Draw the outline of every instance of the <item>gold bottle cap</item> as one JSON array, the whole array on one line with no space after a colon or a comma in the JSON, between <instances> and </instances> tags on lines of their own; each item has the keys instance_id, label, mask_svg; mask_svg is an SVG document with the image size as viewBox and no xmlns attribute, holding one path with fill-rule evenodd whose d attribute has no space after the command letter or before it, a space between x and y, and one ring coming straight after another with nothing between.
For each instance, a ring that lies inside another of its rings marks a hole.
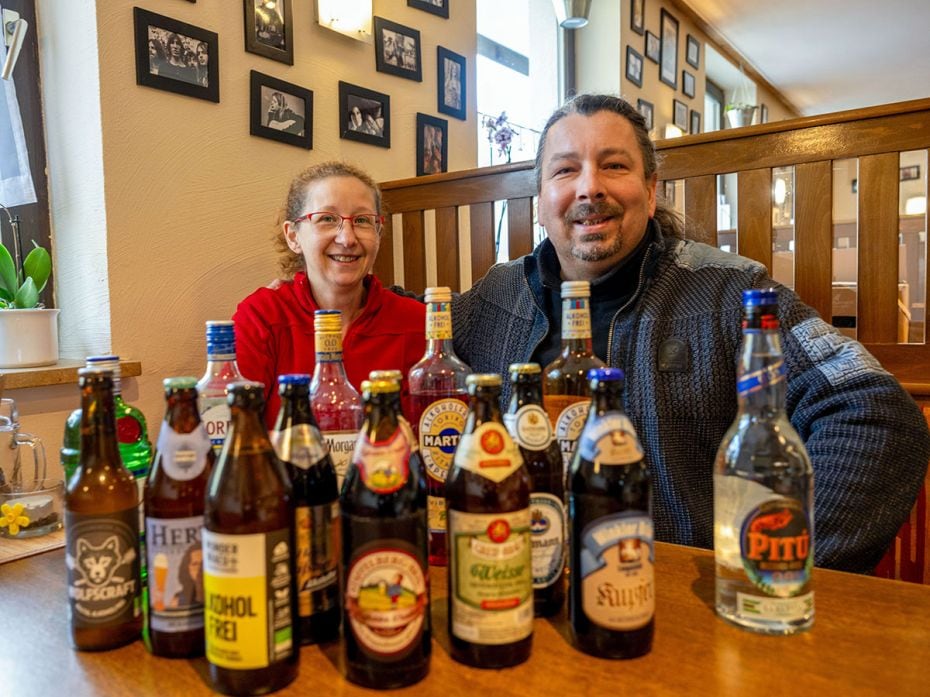
<instances>
[{"instance_id":1,"label":"gold bottle cap","mask_svg":"<svg viewBox=\"0 0 930 697\"><path fill-rule=\"evenodd\" d=\"M403 375L400 370L392 369L386 370L374 370L369 373L369 381L386 380L393 380L398 382L398 383L402 381Z\"/></svg>"},{"instance_id":2,"label":"gold bottle cap","mask_svg":"<svg viewBox=\"0 0 930 697\"><path fill-rule=\"evenodd\" d=\"M452 300L451 288L442 286L444 287L428 287L425 291L425 303L438 302L448 302Z\"/></svg>"},{"instance_id":3,"label":"gold bottle cap","mask_svg":"<svg viewBox=\"0 0 930 697\"><path fill-rule=\"evenodd\" d=\"M568 298L585 298L590 297L590 283L586 281L566 281L561 284L561 296L563 299Z\"/></svg>"},{"instance_id":4,"label":"gold bottle cap","mask_svg":"<svg viewBox=\"0 0 930 697\"><path fill-rule=\"evenodd\" d=\"M530 374L538 374L541 372L541 368L539 364L534 362L528 363L514 363L509 366L509 372L511 375Z\"/></svg>"},{"instance_id":5,"label":"gold bottle cap","mask_svg":"<svg viewBox=\"0 0 930 697\"><path fill-rule=\"evenodd\" d=\"M496 387L500 387L502 383L502 379L500 375L495 373L486 373L482 374L469 374L466 378L466 386Z\"/></svg>"},{"instance_id":6,"label":"gold bottle cap","mask_svg":"<svg viewBox=\"0 0 930 697\"><path fill-rule=\"evenodd\" d=\"M386 394L400 391L400 387L399 383L392 379L375 379L377 380L365 381L369 383L369 393L373 395L378 394Z\"/></svg>"},{"instance_id":7,"label":"gold bottle cap","mask_svg":"<svg viewBox=\"0 0 930 697\"><path fill-rule=\"evenodd\" d=\"M342 315L341 311L335 310L315 310L314 325L315 332L322 333L341 333L342 327Z\"/></svg>"}]
</instances>

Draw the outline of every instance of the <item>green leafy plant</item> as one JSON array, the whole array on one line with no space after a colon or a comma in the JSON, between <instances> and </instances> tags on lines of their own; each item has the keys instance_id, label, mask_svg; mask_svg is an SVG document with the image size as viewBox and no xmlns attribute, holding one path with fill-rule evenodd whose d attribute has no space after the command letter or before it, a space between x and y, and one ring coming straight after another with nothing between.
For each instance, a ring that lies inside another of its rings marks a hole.
<instances>
[{"instance_id":1,"label":"green leafy plant","mask_svg":"<svg viewBox=\"0 0 930 697\"><path fill-rule=\"evenodd\" d=\"M10 253L4 245L0 243L0 309L30 309L39 306L39 296L46 285L51 273L51 258L47 250L41 247L33 241L34 247L22 262L22 269L17 269Z\"/></svg>"}]
</instances>

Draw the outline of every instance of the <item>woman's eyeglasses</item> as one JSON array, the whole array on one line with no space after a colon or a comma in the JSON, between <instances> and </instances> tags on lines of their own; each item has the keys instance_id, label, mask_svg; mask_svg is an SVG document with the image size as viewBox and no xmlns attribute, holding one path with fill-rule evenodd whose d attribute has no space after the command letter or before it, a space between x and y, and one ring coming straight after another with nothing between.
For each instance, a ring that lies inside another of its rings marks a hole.
<instances>
[{"instance_id":1,"label":"woman's eyeglasses","mask_svg":"<svg viewBox=\"0 0 930 697\"><path fill-rule=\"evenodd\" d=\"M370 235L374 236L380 233L384 222L384 217L373 213L366 213L349 216L343 216L326 210L308 213L293 220L295 224L307 220L314 232L321 234L338 234L342 229L345 221L349 221L352 225L355 234L361 236Z\"/></svg>"}]
</instances>

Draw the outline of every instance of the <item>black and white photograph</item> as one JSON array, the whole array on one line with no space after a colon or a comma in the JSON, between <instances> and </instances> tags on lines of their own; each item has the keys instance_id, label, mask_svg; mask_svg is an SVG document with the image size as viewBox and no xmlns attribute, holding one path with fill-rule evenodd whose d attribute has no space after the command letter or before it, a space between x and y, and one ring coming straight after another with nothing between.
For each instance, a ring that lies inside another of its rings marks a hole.
<instances>
[{"instance_id":1,"label":"black and white photograph","mask_svg":"<svg viewBox=\"0 0 930 697\"><path fill-rule=\"evenodd\" d=\"M768 123L768 107L764 104L760 104L760 123L763 124Z\"/></svg>"},{"instance_id":2,"label":"black and white photograph","mask_svg":"<svg viewBox=\"0 0 930 697\"><path fill-rule=\"evenodd\" d=\"M417 81L422 81L421 50L419 31L390 21L380 17L374 17L376 66L378 71Z\"/></svg>"},{"instance_id":3,"label":"black and white photograph","mask_svg":"<svg viewBox=\"0 0 930 697\"><path fill-rule=\"evenodd\" d=\"M645 56L656 64L660 63L661 47L659 37L650 31L647 30L645 36Z\"/></svg>"},{"instance_id":4,"label":"black and white photograph","mask_svg":"<svg viewBox=\"0 0 930 697\"><path fill-rule=\"evenodd\" d=\"M700 43L692 35L688 34L687 36L686 49L686 54L685 58L687 63L696 69L700 67Z\"/></svg>"},{"instance_id":5,"label":"black and white photograph","mask_svg":"<svg viewBox=\"0 0 930 697\"><path fill-rule=\"evenodd\" d=\"M653 103L642 99L637 99L637 109L644 118L646 122L646 131L652 131L654 124L654 107Z\"/></svg>"},{"instance_id":6,"label":"black and white photograph","mask_svg":"<svg viewBox=\"0 0 930 697\"><path fill-rule=\"evenodd\" d=\"M689 110L687 105L680 100L674 99L673 102L673 121L674 125L681 129L683 133L688 133L690 124L689 123Z\"/></svg>"},{"instance_id":7,"label":"black and white photograph","mask_svg":"<svg viewBox=\"0 0 930 697\"><path fill-rule=\"evenodd\" d=\"M905 181L920 180L920 165L918 164L917 164L899 168L899 181Z\"/></svg>"},{"instance_id":8,"label":"black and white photograph","mask_svg":"<svg viewBox=\"0 0 930 697\"><path fill-rule=\"evenodd\" d=\"M701 131L701 115L699 111L691 109L690 114L690 125L689 134L699 134Z\"/></svg>"},{"instance_id":9,"label":"black and white photograph","mask_svg":"<svg viewBox=\"0 0 930 697\"><path fill-rule=\"evenodd\" d=\"M139 8L134 8L134 24L137 84L195 97L215 102L219 102L218 51L218 34L195 26Z\"/></svg>"},{"instance_id":10,"label":"black and white photograph","mask_svg":"<svg viewBox=\"0 0 930 697\"><path fill-rule=\"evenodd\" d=\"M692 98L695 96L696 91L695 76L686 70L682 70L682 91L687 97Z\"/></svg>"},{"instance_id":11,"label":"black and white photograph","mask_svg":"<svg viewBox=\"0 0 930 697\"><path fill-rule=\"evenodd\" d=\"M449 17L449 4L452 0L407 0L407 5L436 15L448 19Z\"/></svg>"},{"instance_id":12,"label":"black and white photograph","mask_svg":"<svg viewBox=\"0 0 930 697\"><path fill-rule=\"evenodd\" d=\"M631 20L630 25L632 30L638 34L642 35L644 31L644 6L645 0L632 0L630 7L631 7Z\"/></svg>"},{"instance_id":13,"label":"black and white photograph","mask_svg":"<svg viewBox=\"0 0 930 697\"><path fill-rule=\"evenodd\" d=\"M439 173L447 171L448 140L448 121L417 112L416 121L417 155L416 176Z\"/></svg>"},{"instance_id":14,"label":"black and white photograph","mask_svg":"<svg viewBox=\"0 0 930 697\"><path fill-rule=\"evenodd\" d=\"M643 61L643 57L634 49L628 45L626 49L626 67L625 72L626 78L638 87L642 87Z\"/></svg>"},{"instance_id":15,"label":"black and white photograph","mask_svg":"<svg viewBox=\"0 0 930 697\"><path fill-rule=\"evenodd\" d=\"M389 148L390 144L390 96L340 81L339 86L339 104L340 134L341 138Z\"/></svg>"},{"instance_id":16,"label":"black and white photograph","mask_svg":"<svg viewBox=\"0 0 930 697\"><path fill-rule=\"evenodd\" d=\"M250 72L250 134L274 140L307 149L312 149L313 91L255 71Z\"/></svg>"},{"instance_id":17,"label":"black and white photograph","mask_svg":"<svg viewBox=\"0 0 930 697\"><path fill-rule=\"evenodd\" d=\"M438 111L462 120L466 119L466 82L465 78L466 58L439 45L437 52L438 81L437 85L438 101Z\"/></svg>"},{"instance_id":18,"label":"black and white photograph","mask_svg":"<svg viewBox=\"0 0 930 697\"><path fill-rule=\"evenodd\" d=\"M293 30L291 0L276 0L272 2L265 0L244 0L245 50L293 66Z\"/></svg>"},{"instance_id":19,"label":"black and white photograph","mask_svg":"<svg viewBox=\"0 0 930 697\"><path fill-rule=\"evenodd\" d=\"M660 80L674 89L677 89L678 65L678 47L679 21L664 9L661 9L661 29L660 33L661 41L660 74Z\"/></svg>"}]
</instances>

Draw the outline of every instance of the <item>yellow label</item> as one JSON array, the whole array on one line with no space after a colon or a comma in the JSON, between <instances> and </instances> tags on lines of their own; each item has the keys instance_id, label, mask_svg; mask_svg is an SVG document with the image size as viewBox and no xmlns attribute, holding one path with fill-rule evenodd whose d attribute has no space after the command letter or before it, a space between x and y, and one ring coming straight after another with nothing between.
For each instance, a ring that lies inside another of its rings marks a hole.
<instances>
[{"instance_id":1,"label":"yellow label","mask_svg":"<svg viewBox=\"0 0 930 697\"><path fill-rule=\"evenodd\" d=\"M432 339L443 340L452 338L451 302L441 302L437 303L429 303L427 312L426 339Z\"/></svg>"},{"instance_id":2,"label":"yellow label","mask_svg":"<svg viewBox=\"0 0 930 697\"><path fill-rule=\"evenodd\" d=\"M575 298L563 301L562 320L562 339L586 339L592 336L588 299Z\"/></svg>"},{"instance_id":3,"label":"yellow label","mask_svg":"<svg viewBox=\"0 0 930 697\"><path fill-rule=\"evenodd\" d=\"M315 334L315 351L317 355L317 360L326 361L341 360L342 348L342 338L340 333L323 333L319 332Z\"/></svg>"}]
</instances>

